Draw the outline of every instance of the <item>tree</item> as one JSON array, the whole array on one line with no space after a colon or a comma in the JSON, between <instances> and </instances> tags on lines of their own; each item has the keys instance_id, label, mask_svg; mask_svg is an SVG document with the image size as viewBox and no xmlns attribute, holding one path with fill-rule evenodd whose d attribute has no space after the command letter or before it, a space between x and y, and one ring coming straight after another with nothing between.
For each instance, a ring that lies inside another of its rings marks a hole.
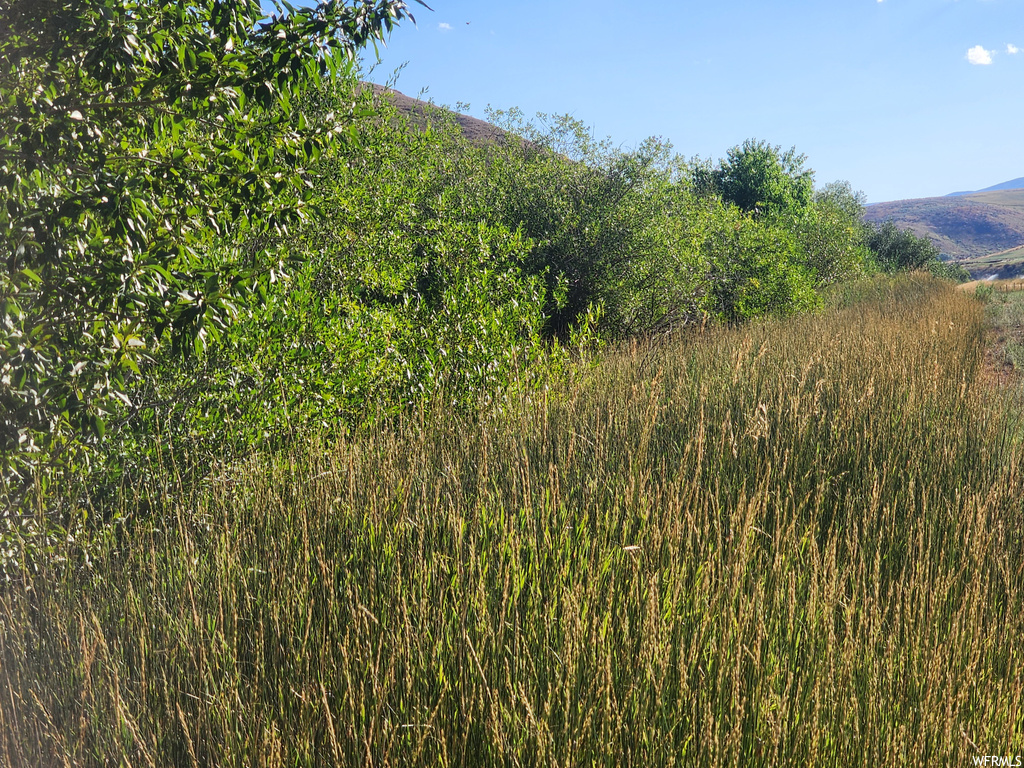
<instances>
[{"instance_id":1,"label":"tree","mask_svg":"<svg viewBox=\"0 0 1024 768\"><path fill-rule=\"evenodd\" d=\"M710 316L731 323L741 322L762 315L785 315L815 306L819 302L811 272L802 263L802 254L794 232L774 222L745 215L735 207L713 200L707 207L707 216L699 222L696 243L707 270L702 281L706 287L703 306Z\"/></svg>"},{"instance_id":2,"label":"tree","mask_svg":"<svg viewBox=\"0 0 1024 768\"><path fill-rule=\"evenodd\" d=\"M823 188L814 194L814 203L818 205L827 205L843 213L852 221L858 221L862 218L867 197L863 191L854 190L850 182L841 180L826 184Z\"/></svg>"},{"instance_id":3,"label":"tree","mask_svg":"<svg viewBox=\"0 0 1024 768\"><path fill-rule=\"evenodd\" d=\"M877 226L869 226L866 241L867 245L873 253L878 264L884 271L891 272L904 270L909 271L926 268L931 264L939 261L939 250L931 241L926 238L916 236L911 230L898 228L891 219Z\"/></svg>"},{"instance_id":4,"label":"tree","mask_svg":"<svg viewBox=\"0 0 1024 768\"><path fill-rule=\"evenodd\" d=\"M0 463L5 481L24 485L40 451L55 456L78 436L96 440L103 434L106 403L127 399L125 382L166 338L177 355L202 345L230 322L240 297L259 288L259 276L278 266L275 245L303 215L308 186L304 168L317 155L318 138L343 127L340 116L326 115L322 125L308 125L296 105L308 87L346 70L358 48L381 41L397 22L412 17L405 0L324 1L309 9L284 4L265 16L258 0L187 0L173 4L151 0L0 0L0 177L5 203L0 209Z\"/></svg>"},{"instance_id":5,"label":"tree","mask_svg":"<svg viewBox=\"0 0 1024 768\"><path fill-rule=\"evenodd\" d=\"M790 217L789 225L796 236L802 255L802 263L814 273L816 286L821 287L864 273L866 265L870 263L870 254L864 243L864 228L861 220L865 196L863 192L854 191L848 181L837 181L828 184L814 194L813 204L804 209L800 216Z\"/></svg>"},{"instance_id":6,"label":"tree","mask_svg":"<svg viewBox=\"0 0 1024 768\"><path fill-rule=\"evenodd\" d=\"M609 140L597 140L586 126L569 115L537 115L537 122L526 120L519 110L490 113L490 120L505 131L505 139L481 148L485 158L482 170L463 182L451 185L484 215L513 230L518 227L533 243L526 267L528 273L545 279L548 293L546 333L565 341L594 307L601 307L601 331L615 338L649 331L651 326L676 314L662 299L673 291L663 290L672 249L666 240L672 206L677 202L672 180L674 167L671 146L653 138L628 151L613 147Z\"/></svg>"},{"instance_id":7,"label":"tree","mask_svg":"<svg viewBox=\"0 0 1024 768\"><path fill-rule=\"evenodd\" d=\"M694 169L694 185L698 192L714 193L748 213L771 216L805 209L813 200L813 171L804 168L806 157L792 148L784 152L780 148L763 141L749 139L727 151L727 157L720 160L717 167L698 163Z\"/></svg>"}]
</instances>

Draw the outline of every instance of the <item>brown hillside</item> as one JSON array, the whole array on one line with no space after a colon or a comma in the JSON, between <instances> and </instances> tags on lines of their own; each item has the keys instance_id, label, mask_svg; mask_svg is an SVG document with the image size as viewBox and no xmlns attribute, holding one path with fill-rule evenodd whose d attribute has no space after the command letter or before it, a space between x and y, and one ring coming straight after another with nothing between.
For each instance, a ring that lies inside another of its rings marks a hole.
<instances>
[{"instance_id":1,"label":"brown hillside","mask_svg":"<svg viewBox=\"0 0 1024 768\"><path fill-rule=\"evenodd\" d=\"M948 258L959 259L982 256L1024 245L1024 190L1012 190L961 196L941 197L905 200L875 204L866 207L864 219L871 222L882 222L891 218L899 227L910 229L920 236L928 237Z\"/></svg>"},{"instance_id":2,"label":"brown hillside","mask_svg":"<svg viewBox=\"0 0 1024 768\"><path fill-rule=\"evenodd\" d=\"M365 84L372 88L376 97L388 99L402 113L407 115L416 123L422 126L429 122L432 114L437 115L444 114L448 116L452 115L467 139L475 143L497 142L507 135L505 131L485 121L463 114L453 113L449 110L429 102L407 96L396 90L375 84Z\"/></svg>"}]
</instances>

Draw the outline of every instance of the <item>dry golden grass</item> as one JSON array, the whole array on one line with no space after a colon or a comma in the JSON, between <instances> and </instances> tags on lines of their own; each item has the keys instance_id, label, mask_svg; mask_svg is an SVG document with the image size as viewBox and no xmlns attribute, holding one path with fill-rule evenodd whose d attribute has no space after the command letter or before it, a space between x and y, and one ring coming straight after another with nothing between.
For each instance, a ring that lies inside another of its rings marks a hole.
<instances>
[{"instance_id":1,"label":"dry golden grass","mask_svg":"<svg viewBox=\"0 0 1024 768\"><path fill-rule=\"evenodd\" d=\"M982 311L975 299L927 279L875 283L845 306L790 320L631 345L614 351L580 380L465 421L439 410L412 415L371 433L226 470L190 499L163 499L165 514L110 536L91 561L30 575L0 594L0 763L11 766L582 765L969 765L972 755L1024 753L1022 476L1017 416L978 377L982 351Z\"/></svg>"},{"instance_id":2,"label":"dry golden grass","mask_svg":"<svg viewBox=\"0 0 1024 768\"><path fill-rule=\"evenodd\" d=\"M1016 292L1024 290L1024 279L1010 279L1006 280L978 280L962 283L957 286L958 290L966 292L975 292L980 288L1002 293Z\"/></svg>"}]
</instances>

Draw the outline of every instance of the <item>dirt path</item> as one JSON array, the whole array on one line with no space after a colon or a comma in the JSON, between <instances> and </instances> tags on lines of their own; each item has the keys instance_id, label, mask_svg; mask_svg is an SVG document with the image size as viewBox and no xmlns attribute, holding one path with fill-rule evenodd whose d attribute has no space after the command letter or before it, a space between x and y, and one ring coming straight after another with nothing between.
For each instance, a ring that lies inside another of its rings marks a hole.
<instances>
[{"instance_id":1,"label":"dirt path","mask_svg":"<svg viewBox=\"0 0 1024 768\"><path fill-rule=\"evenodd\" d=\"M986 337L985 354L982 372L983 379L994 386L1018 386L1024 377L1024 360L1022 354L1024 350L1024 294L1024 280L1006 281L978 281L957 286L962 290L974 290L980 285L992 285L992 293L987 296L986 307Z\"/></svg>"}]
</instances>

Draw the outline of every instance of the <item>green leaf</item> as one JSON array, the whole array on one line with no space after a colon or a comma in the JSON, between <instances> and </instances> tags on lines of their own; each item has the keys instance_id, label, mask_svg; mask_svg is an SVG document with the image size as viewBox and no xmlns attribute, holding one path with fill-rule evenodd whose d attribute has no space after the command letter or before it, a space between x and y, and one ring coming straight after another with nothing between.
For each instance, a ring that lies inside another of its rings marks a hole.
<instances>
[{"instance_id":1,"label":"green leaf","mask_svg":"<svg viewBox=\"0 0 1024 768\"><path fill-rule=\"evenodd\" d=\"M138 365L133 356L129 354L124 354L122 361L125 366L136 374L141 376L141 371Z\"/></svg>"},{"instance_id":2,"label":"green leaf","mask_svg":"<svg viewBox=\"0 0 1024 768\"><path fill-rule=\"evenodd\" d=\"M260 4L99 0L95 2L13 5L41 14L0 35L0 61L7 66L0 80L0 186L5 190L0 215L0 235L10 271L0 274L0 361L16 361L0 371L5 433L27 435L24 460L34 467L49 460L36 447L59 444L75 430L103 437L102 419L65 419L63 391L77 387L73 406L80 415L97 411L138 375L145 355L116 350L111 340L116 329L145 329L155 351L167 326L173 322L172 349L202 348L204 336L191 333L202 318L178 305L177 292L205 284L207 296L219 301L221 288L251 266L233 257L245 232L282 232L312 188L283 172L281 158L297 155L311 136L297 121L318 82L319 57L332 55L332 42L350 53L385 25L374 13L383 9L403 18L405 2L374 0L357 24L352 13L363 4L349 0L288 12L267 27ZM233 310L209 321L227 324ZM34 346L25 346L29 328Z\"/></svg>"}]
</instances>

